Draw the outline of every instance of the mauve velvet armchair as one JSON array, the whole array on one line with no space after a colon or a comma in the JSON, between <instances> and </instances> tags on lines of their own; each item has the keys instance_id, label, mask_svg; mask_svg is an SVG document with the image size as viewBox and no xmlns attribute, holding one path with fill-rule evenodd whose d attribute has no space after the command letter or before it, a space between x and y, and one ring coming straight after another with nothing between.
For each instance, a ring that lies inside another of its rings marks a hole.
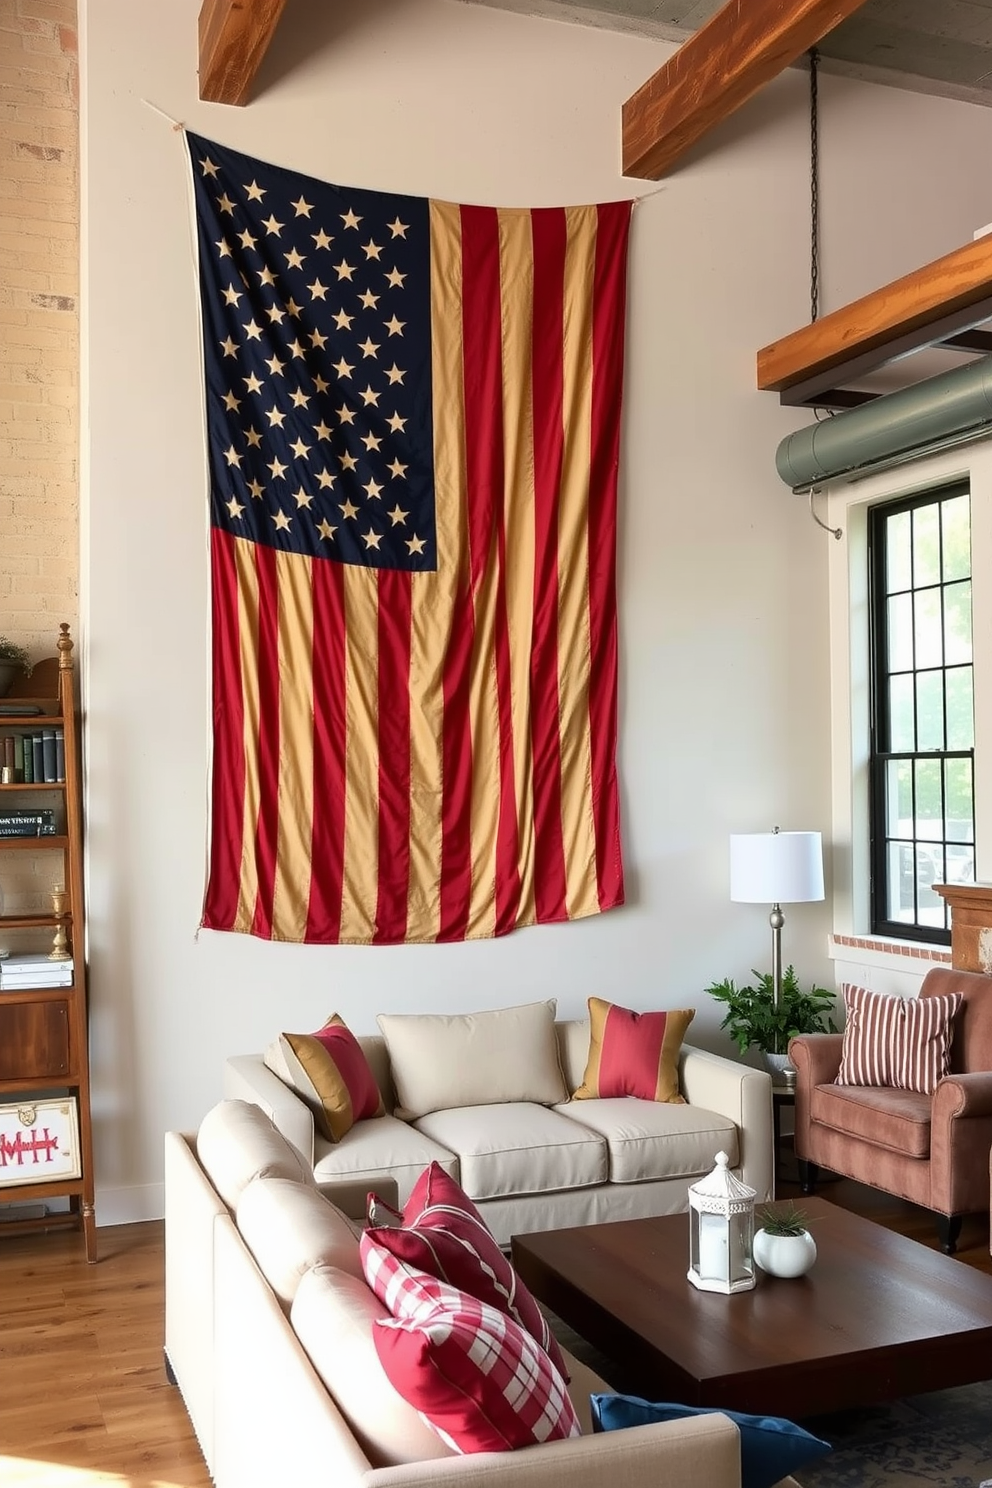
<instances>
[{"instance_id":1,"label":"mauve velvet armchair","mask_svg":"<svg viewBox=\"0 0 992 1488\"><path fill-rule=\"evenodd\" d=\"M934 1212L943 1251L954 1253L964 1214L989 1211L992 1140L992 976L937 967L926 975L920 989L920 997L960 992L964 1000L955 1018L950 1073L941 1080L932 1096L884 1087L846 1086L835 1083L841 1060L842 1034L801 1035L790 1040L789 1053L796 1070L795 1144L803 1193L812 1193L820 1167L903 1198Z\"/></svg>"}]
</instances>

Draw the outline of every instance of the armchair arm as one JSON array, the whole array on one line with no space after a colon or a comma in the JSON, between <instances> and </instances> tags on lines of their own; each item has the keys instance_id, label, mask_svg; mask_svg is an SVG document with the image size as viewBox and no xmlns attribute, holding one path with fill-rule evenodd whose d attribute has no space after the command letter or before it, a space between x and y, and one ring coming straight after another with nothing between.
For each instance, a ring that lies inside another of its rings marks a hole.
<instances>
[{"instance_id":1,"label":"armchair arm","mask_svg":"<svg viewBox=\"0 0 992 1488\"><path fill-rule=\"evenodd\" d=\"M737 1128L740 1147L740 1169L742 1180L755 1189L759 1203L774 1197L774 1166L771 1079L768 1073L725 1057L684 1044L680 1056L680 1087L687 1103L714 1111L732 1121Z\"/></svg>"},{"instance_id":2,"label":"armchair arm","mask_svg":"<svg viewBox=\"0 0 992 1488\"><path fill-rule=\"evenodd\" d=\"M675 1421L545 1443L511 1452L469 1454L374 1470L363 1479L367 1488L482 1488L503 1482L510 1488L540 1488L567 1482L571 1488L602 1488L606 1482L628 1488L696 1488L740 1488L740 1453L738 1428L725 1415L715 1413Z\"/></svg>"},{"instance_id":3,"label":"armchair arm","mask_svg":"<svg viewBox=\"0 0 992 1488\"><path fill-rule=\"evenodd\" d=\"M992 1147L992 1071L951 1074L939 1082L932 1103L930 1169L930 1207L943 1214L989 1213L989 1152Z\"/></svg>"},{"instance_id":4,"label":"armchair arm","mask_svg":"<svg viewBox=\"0 0 992 1488\"><path fill-rule=\"evenodd\" d=\"M992 1070L948 1075L940 1081L934 1094L932 1120L934 1124L948 1120L975 1117L992 1117Z\"/></svg>"},{"instance_id":5,"label":"armchair arm","mask_svg":"<svg viewBox=\"0 0 992 1488\"><path fill-rule=\"evenodd\" d=\"M820 1084L833 1083L840 1069L843 1034L822 1033L798 1035L790 1040L788 1051L790 1059L797 1071L797 1088L801 1081L808 1089Z\"/></svg>"},{"instance_id":6,"label":"armchair arm","mask_svg":"<svg viewBox=\"0 0 992 1488\"><path fill-rule=\"evenodd\" d=\"M231 1056L225 1062L223 1072L223 1093L226 1098L243 1100L261 1107L276 1127L297 1149L312 1172L315 1164L314 1135L314 1119L309 1107L265 1065L260 1055Z\"/></svg>"}]
</instances>

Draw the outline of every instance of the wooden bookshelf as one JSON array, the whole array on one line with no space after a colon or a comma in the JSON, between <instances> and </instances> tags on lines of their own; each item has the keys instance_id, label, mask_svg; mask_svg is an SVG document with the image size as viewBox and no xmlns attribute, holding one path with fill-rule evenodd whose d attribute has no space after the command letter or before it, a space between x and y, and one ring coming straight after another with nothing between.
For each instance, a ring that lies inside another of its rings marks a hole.
<instances>
[{"instance_id":1,"label":"wooden bookshelf","mask_svg":"<svg viewBox=\"0 0 992 1488\"><path fill-rule=\"evenodd\" d=\"M45 945L55 949L56 935L64 932L66 954L72 957L72 985L0 988L0 1106L15 1108L27 1129L33 1102L65 1097L74 1103L78 1125L79 1174L29 1182L38 1175L26 1170L23 1182L11 1176L20 1163L20 1154L0 1149L0 1205L44 1207L44 1216L0 1219L0 1236L72 1226L82 1230L87 1262L97 1260L89 1069L83 859L83 824L80 769L80 735L76 704L72 641L67 624L61 625L56 657L44 660L17 687L17 694L1 699L0 735L35 732L39 725L64 731L64 780L0 783L0 814L13 809L18 799L44 791L47 804L56 811L57 836L0 837L0 887L12 853L57 854L57 881L65 890L65 910L41 908L0 914L0 942L16 956L15 943L23 941L25 950ZM48 1211L48 1200L66 1200L68 1208Z\"/></svg>"}]
</instances>

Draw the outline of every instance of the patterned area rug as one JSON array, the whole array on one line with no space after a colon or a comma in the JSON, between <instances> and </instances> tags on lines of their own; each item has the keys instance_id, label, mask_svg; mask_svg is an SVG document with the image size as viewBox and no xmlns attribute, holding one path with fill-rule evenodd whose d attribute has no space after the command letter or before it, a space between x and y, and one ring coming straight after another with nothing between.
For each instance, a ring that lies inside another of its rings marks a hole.
<instances>
[{"instance_id":1,"label":"patterned area rug","mask_svg":"<svg viewBox=\"0 0 992 1488\"><path fill-rule=\"evenodd\" d=\"M892 1404L815 1417L801 1422L806 1428L834 1445L833 1453L795 1474L803 1488L992 1488L992 1381L908 1398ZM556 1316L549 1314L554 1331L563 1345L618 1390L641 1395L633 1379L625 1378L623 1367L591 1347Z\"/></svg>"}]
</instances>

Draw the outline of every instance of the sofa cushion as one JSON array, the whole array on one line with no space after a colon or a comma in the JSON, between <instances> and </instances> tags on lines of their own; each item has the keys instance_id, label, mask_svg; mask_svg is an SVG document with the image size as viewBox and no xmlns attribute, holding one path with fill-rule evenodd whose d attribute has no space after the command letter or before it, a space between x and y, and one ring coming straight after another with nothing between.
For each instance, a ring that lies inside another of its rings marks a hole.
<instances>
[{"instance_id":1,"label":"sofa cushion","mask_svg":"<svg viewBox=\"0 0 992 1488\"><path fill-rule=\"evenodd\" d=\"M398 1203L405 1203L418 1177L431 1162L436 1161L458 1177L458 1159L450 1150L409 1124L390 1115L375 1120L357 1123L339 1143L332 1144L321 1138L315 1138L314 1177L318 1186L344 1180L369 1182L385 1173L395 1178L398 1190Z\"/></svg>"},{"instance_id":2,"label":"sofa cushion","mask_svg":"<svg viewBox=\"0 0 992 1488\"><path fill-rule=\"evenodd\" d=\"M833 1449L830 1443L813 1435L800 1426L783 1418L746 1414L719 1407L697 1407L671 1403L652 1403L638 1397L614 1394L593 1394L591 1404L593 1431L607 1431L682 1419L690 1416L718 1411L728 1416L737 1426L740 1434L741 1468L741 1488L771 1488L795 1470L830 1453Z\"/></svg>"},{"instance_id":3,"label":"sofa cushion","mask_svg":"<svg viewBox=\"0 0 992 1488\"><path fill-rule=\"evenodd\" d=\"M646 1100L675 1103L683 1103L678 1083L678 1057L685 1034L695 1010L685 1009L640 1013L591 996L588 1000L590 1020L589 1052L583 1082L572 1094L575 1100L631 1096Z\"/></svg>"},{"instance_id":4,"label":"sofa cushion","mask_svg":"<svg viewBox=\"0 0 992 1488\"><path fill-rule=\"evenodd\" d=\"M327 1140L338 1141L357 1121L382 1116L385 1110L381 1094L362 1047L339 1015L335 1014L313 1034L281 1033L277 1041L266 1050L264 1060L268 1068L291 1087L313 1112L317 1128Z\"/></svg>"},{"instance_id":5,"label":"sofa cushion","mask_svg":"<svg viewBox=\"0 0 992 1488\"><path fill-rule=\"evenodd\" d=\"M417 1120L415 1128L458 1155L459 1183L474 1201L515 1194L537 1193L595 1185L608 1180L608 1162L604 1142L586 1127L555 1110L525 1102L439 1110Z\"/></svg>"},{"instance_id":6,"label":"sofa cushion","mask_svg":"<svg viewBox=\"0 0 992 1488\"><path fill-rule=\"evenodd\" d=\"M257 1177L278 1177L313 1185L313 1175L297 1151L276 1128L261 1107L241 1100L223 1100L206 1113L200 1125L196 1140L197 1158L218 1193L230 1210L234 1210L244 1189Z\"/></svg>"},{"instance_id":7,"label":"sofa cushion","mask_svg":"<svg viewBox=\"0 0 992 1488\"><path fill-rule=\"evenodd\" d=\"M422 1414L441 1438L459 1452L502 1451L580 1435L579 1423L562 1376L534 1338L504 1313L423 1273L401 1266L406 1276L390 1290L395 1317L373 1324L374 1344L385 1371L402 1396Z\"/></svg>"},{"instance_id":8,"label":"sofa cushion","mask_svg":"<svg viewBox=\"0 0 992 1488\"><path fill-rule=\"evenodd\" d=\"M932 1098L919 1093L882 1087L841 1086L832 1083L817 1085L810 1093L810 1116L812 1121L904 1156L926 1159L930 1153Z\"/></svg>"},{"instance_id":9,"label":"sofa cushion","mask_svg":"<svg viewBox=\"0 0 992 1488\"><path fill-rule=\"evenodd\" d=\"M314 1188L280 1178L257 1178L242 1192L236 1208L236 1225L264 1276L288 1312L303 1274L320 1261L362 1278L363 1274L357 1231L345 1215Z\"/></svg>"},{"instance_id":10,"label":"sofa cushion","mask_svg":"<svg viewBox=\"0 0 992 1488\"><path fill-rule=\"evenodd\" d=\"M364 1275L380 1299L394 1312L389 1291L397 1277L397 1264L426 1273L506 1313L531 1334L547 1352L567 1382L568 1374L563 1354L543 1312L494 1239L481 1215L459 1184L437 1164L432 1164L417 1182L398 1226L365 1229L360 1241L360 1257Z\"/></svg>"},{"instance_id":11,"label":"sofa cushion","mask_svg":"<svg viewBox=\"0 0 992 1488\"><path fill-rule=\"evenodd\" d=\"M290 1312L291 1327L371 1464L377 1467L411 1463L452 1455L451 1450L393 1387L378 1357L374 1336L375 1321L389 1318L388 1312L364 1281L329 1265L317 1264L302 1277Z\"/></svg>"},{"instance_id":12,"label":"sofa cushion","mask_svg":"<svg viewBox=\"0 0 992 1488\"><path fill-rule=\"evenodd\" d=\"M726 1151L732 1167L739 1162L739 1132L728 1117L698 1106L619 1098L603 1100L585 1100L558 1108L574 1124L588 1128L604 1141L608 1152L610 1182L633 1183L672 1178L700 1176L712 1170L717 1151Z\"/></svg>"},{"instance_id":13,"label":"sofa cushion","mask_svg":"<svg viewBox=\"0 0 992 1488\"><path fill-rule=\"evenodd\" d=\"M458 1107L518 1101L552 1105L568 1098L559 1062L555 1023L556 1001L552 1000L502 1009L457 1015L380 1015L376 1018L386 1043L397 1096L396 1115L411 1121L433 1111Z\"/></svg>"},{"instance_id":14,"label":"sofa cushion","mask_svg":"<svg viewBox=\"0 0 992 1488\"><path fill-rule=\"evenodd\" d=\"M837 1085L880 1086L931 1094L942 1077L949 1072L954 1019L963 999L960 993L907 998L883 995L846 983L841 986L846 1009L840 1068L836 1077Z\"/></svg>"}]
</instances>

